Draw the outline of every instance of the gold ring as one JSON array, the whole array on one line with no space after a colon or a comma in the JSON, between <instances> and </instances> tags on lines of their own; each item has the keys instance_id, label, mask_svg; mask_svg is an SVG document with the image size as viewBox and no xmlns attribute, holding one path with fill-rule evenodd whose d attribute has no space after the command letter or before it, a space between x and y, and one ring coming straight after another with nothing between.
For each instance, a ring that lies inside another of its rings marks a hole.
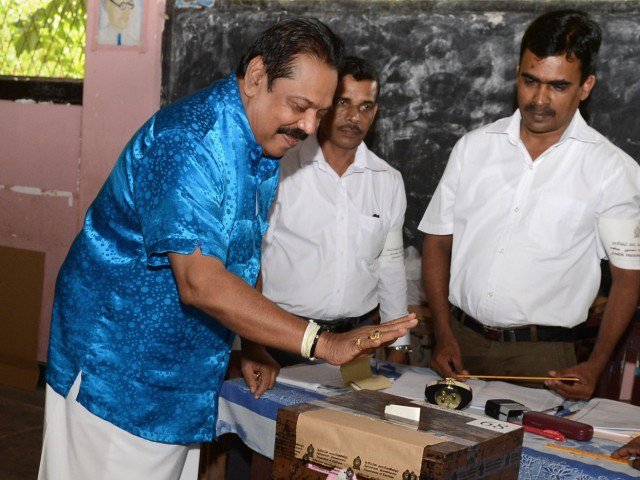
<instances>
[{"instance_id":1,"label":"gold ring","mask_svg":"<svg viewBox=\"0 0 640 480\"><path fill-rule=\"evenodd\" d=\"M361 338L357 338L356 341L356 348L361 351L363 348L361 344L361 343L363 339Z\"/></svg>"},{"instance_id":2,"label":"gold ring","mask_svg":"<svg viewBox=\"0 0 640 480\"><path fill-rule=\"evenodd\" d=\"M381 331L377 329L376 330L370 333L369 335L369 339L374 340L375 340L379 339L381 335Z\"/></svg>"},{"instance_id":3,"label":"gold ring","mask_svg":"<svg viewBox=\"0 0 640 480\"><path fill-rule=\"evenodd\" d=\"M254 373L255 379L258 381L260 381L262 374L260 371Z\"/></svg>"}]
</instances>

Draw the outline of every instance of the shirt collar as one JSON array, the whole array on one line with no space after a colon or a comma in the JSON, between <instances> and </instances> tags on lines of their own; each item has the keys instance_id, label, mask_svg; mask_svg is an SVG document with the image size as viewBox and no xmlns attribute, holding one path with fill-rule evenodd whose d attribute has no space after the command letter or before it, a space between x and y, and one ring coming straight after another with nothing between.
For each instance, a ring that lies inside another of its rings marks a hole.
<instances>
[{"instance_id":1,"label":"shirt collar","mask_svg":"<svg viewBox=\"0 0 640 480\"><path fill-rule=\"evenodd\" d=\"M252 169L255 173L261 172L266 175L274 171L278 164L278 160L263 156L263 150L256 140L245 111L240 95L237 76L233 73L223 80L221 91L228 111L237 123L241 130L240 134L237 138L243 140L250 156Z\"/></svg>"},{"instance_id":2,"label":"shirt collar","mask_svg":"<svg viewBox=\"0 0 640 480\"><path fill-rule=\"evenodd\" d=\"M599 140L599 136L595 130L588 125L582 116L579 110L577 110L571 122L563 134L560 141L561 142L568 138L572 138L581 142L592 143L597 143Z\"/></svg>"},{"instance_id":3,"label":"shirt collar","mask_svg":"<svg viewBox=\"0 0 640 480\"><path fill-rule=\"evenodd\" d=\"M570 138L581 142L594 143L598 142L598 135L592 128L588 126L578 109L567 128L566 128L557 144L559 144ZM486 132L491 133L506 134L510 142L515 145L520 139L520 126L522 118L518 108L507 122L495 122Z\"/></svg>"},{"instance_id":4,"label":"shirt collar","mask_svg":"<svg viewBox=\"0 0 640 480\"><path fill-rule=\"evenodd\" d=\"M310 135L303 143L300 147L298 157L300 165L301 166L315 162L317 162L320 169L326 171L331 168L327 162L317 139L317 135ZM387 171L387 165L380 161L376 156L371 154L365 143L361 142L356 151L353 164L349 166L347 172L353 173L357 172L361 172L367 169L374 171Z\"/></svg>"},{"instance_id":5,"label":"shirt collar","mask_svg":"<svg viewBox=\"0 0 640 480\"><path fill-rule=\"evenodd\" d=\"M325 159L322 151L320 147L316 135L311 135L303 141L298 150L298 157L300 166L316 162L325 169L330 168Z\"/></svg>"}]
</instances>

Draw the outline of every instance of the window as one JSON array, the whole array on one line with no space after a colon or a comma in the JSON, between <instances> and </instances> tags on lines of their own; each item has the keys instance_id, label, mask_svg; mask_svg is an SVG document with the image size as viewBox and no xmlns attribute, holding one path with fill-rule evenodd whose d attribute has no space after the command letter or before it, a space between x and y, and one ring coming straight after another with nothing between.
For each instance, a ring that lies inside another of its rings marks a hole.
<instances>
[{"instance_id":1,"label":"window","mask_svg":"<svg viewBox=\"0 0 640 480\"><path fill-rule=\"evenodd\" d=\"M84 75L84 58L86 11L86 0L0 0L0 99L30 98L40 101L49 101L65 103L81 103L82 93L82 79Z\"/></svg>"}]
</instances>

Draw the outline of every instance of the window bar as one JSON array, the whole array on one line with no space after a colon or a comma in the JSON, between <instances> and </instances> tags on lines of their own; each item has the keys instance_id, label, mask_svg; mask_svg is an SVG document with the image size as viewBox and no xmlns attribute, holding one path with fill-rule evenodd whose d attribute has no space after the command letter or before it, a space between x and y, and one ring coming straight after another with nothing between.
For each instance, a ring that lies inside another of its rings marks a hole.
<instances>
[{"instance_id":1,"label":"window bar","mask_svg":"<svg viewBox=\"0 0 640 480\"><path fill-rule=\"evenodd\" d=\"M84 56L85 52L86 38L86 28L80 28L79 31L80 37L80 41L74 43L76 46L77 56L75 59L74 64L82 64L84 67L84 61L80 61ZM75 19L80 25L83 21L83 18L78 18L79 16L76 9ZM84 78L84 69L81 73L81 77Z\"/></svg>"},{"instance_id":2,"label":"window bar","mask_svg":"<svg viewBox=\"0 0 640 480\"><path fill-rule=\"evenodd\" d=\"M0 65L3 65L8 53L9 49L13 43L10 40L6 42L0 42L1 45L1 43L5 43L5 47L3 50L3 54L4 54L0 59ZM7 17L10 9L9 5L5 10L4 18L3 18L1 23L0 24L0 29L1 27L6 25Z\"/></svg>"},{"instance_id":3,"label":"window bar","mask_svg":"<svg viewBox=\"0 0 640 480\"><path fill-rule=\"evenodd\" d=\"M47 10L43 28L48 29L53 33L55 30L54 24L56 16L51 13L57 13L55 10L55 2L50 2ZM52 46L54 42L49 42L47 50L41 60L39 60L40 66L37 75L27 75L30 76L42 76L42 69L48 69L47 64L47 59ZM31 61L26 72L31 72L38 66L35 64L37 55L31 55ZM42 27L37 26L38 36L38 42L33 50L37 51L43 37L39 34ZM46 75L44 76L48 77L51 75Z\"/></svg>"}]
</instances>

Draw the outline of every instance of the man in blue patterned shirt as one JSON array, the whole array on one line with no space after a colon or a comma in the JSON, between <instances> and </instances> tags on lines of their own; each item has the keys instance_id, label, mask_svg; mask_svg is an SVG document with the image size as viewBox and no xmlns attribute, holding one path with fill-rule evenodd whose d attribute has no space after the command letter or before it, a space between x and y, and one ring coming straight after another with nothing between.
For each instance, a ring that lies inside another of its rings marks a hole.
<instances>
[{"instance_id":1,"label":"man in blue patterned shirt","mask_svg":"<svg viewBox=\"0 0 640 480\"><path fill-rule=\"evenodd\" d=\"M54 305L47 374L47 396L44 441L40 479L93 479L98 471L103 479L196 479L199 452L196 443L213 439L217 413L217 396L226 371L233 331L252 341L341 364L381 344L395 340L415 324L413 317L380 327L377 335L370 326L341 336L318 332L316 326L282 311L252 288L259 270L261 237L267 227L266 216L277 185L279 156L316 129L320 117L329 109L337 81L336 68L342 57L343 43L328 27L314 19L286 20L263 32L243 58L235 74L155 114L130 140L92 206L59 274ZM254 348L256 382L270 373L268 366L261 367L260 348Z\"/></svg>"}]
</instances>

